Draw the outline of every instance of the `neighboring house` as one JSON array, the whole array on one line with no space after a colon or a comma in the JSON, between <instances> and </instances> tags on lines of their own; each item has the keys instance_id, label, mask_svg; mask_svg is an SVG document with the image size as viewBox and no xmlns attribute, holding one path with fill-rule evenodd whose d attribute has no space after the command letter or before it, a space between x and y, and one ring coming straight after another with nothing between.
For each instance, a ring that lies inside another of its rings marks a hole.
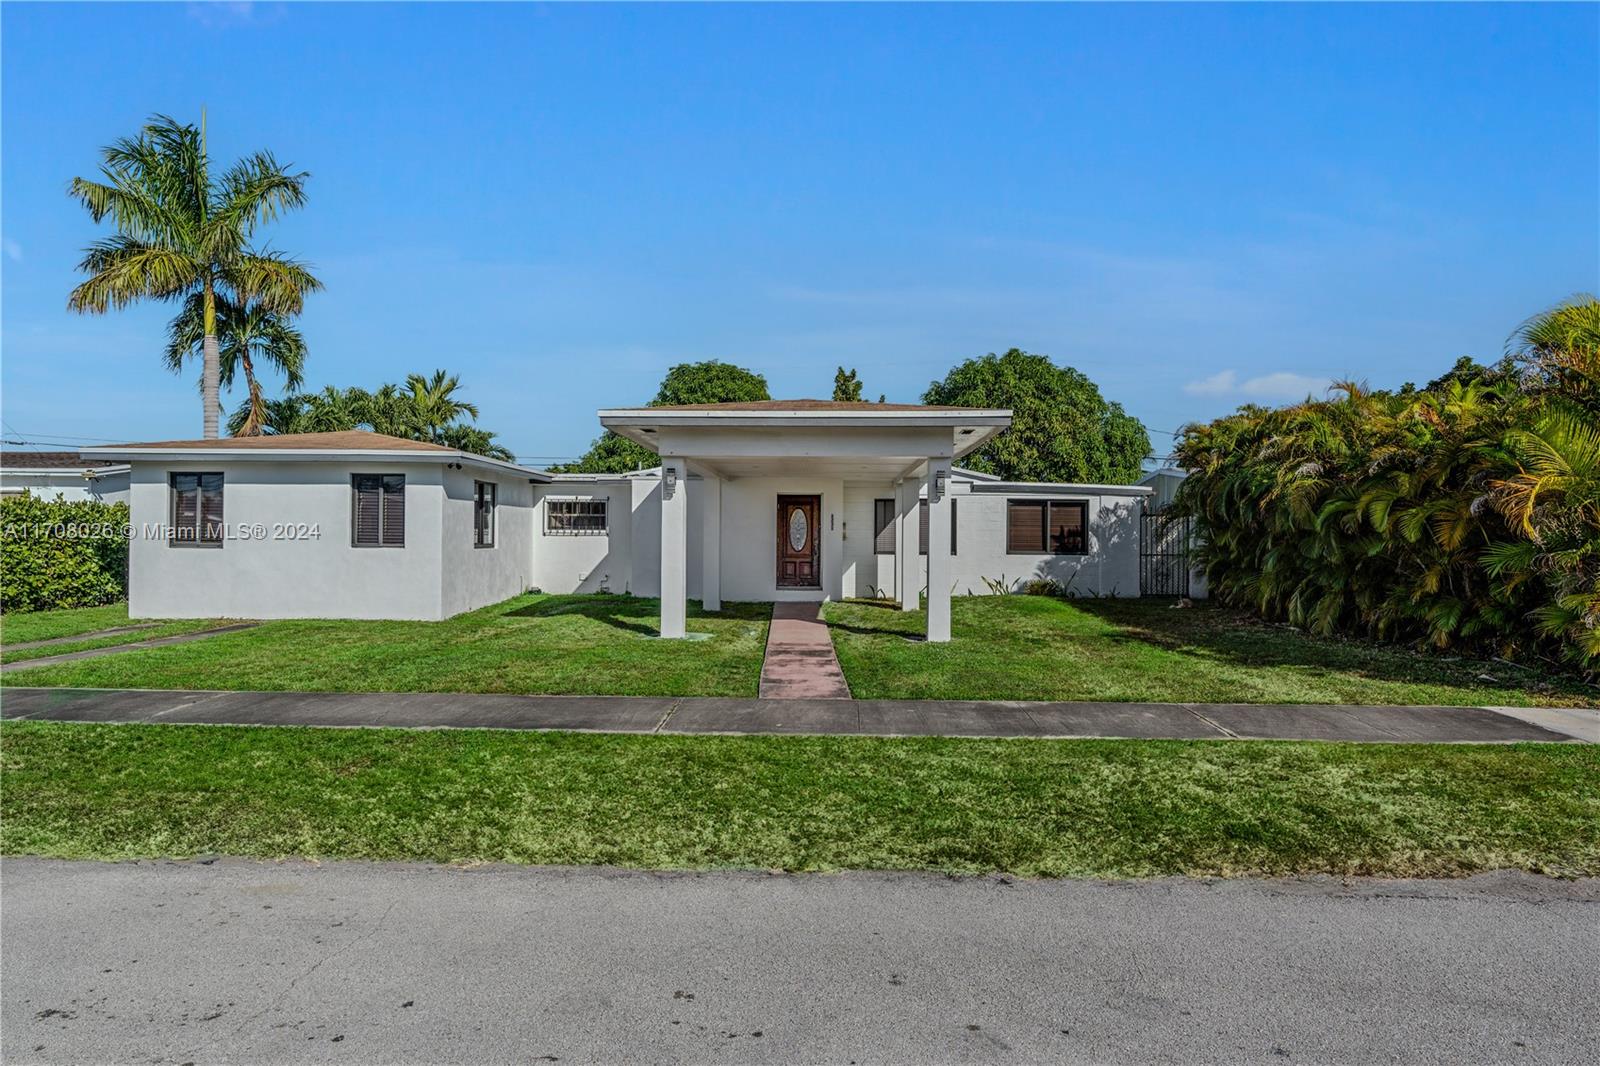
<instances>
[{"instance_id":1,"label":"neighboring house","mask_svg":"<svg viewBox=\"0 0 1600 1066\"><path fill-rule=\"evenodd\" d=\"M128 502L129 468L127 464L103 459L87 460L76 451L0 451L0 495L16 495L26 491L45 500L59 497L71 502L83 501Z\"/></svg>"},{"instance_id":2,"label":"neighboring house","mask_svg":"<svg viewBox=\"0 0 1600 1066\"><path fill-rule=\"evenodd\" d=\"M1138 595L1138 519L1147 487L1017 483L959 469L954 462L1010 424L1010 411L803 400L602 410L601 424L661 454L661 467L624 475L556 475L443 447L362 432L157 443L86 449L87 456L131 463L134 540L130 560L130 613L136 617L340 617L440 619L537 587L550 592L609 591L661 598L661 635L682 636L690 597L715 611L723 600L806 600L885 595L911 610L927 595L929 640L949 640L949 598L1046 576L1083 595Z\"/></svg>"}]
</instances>

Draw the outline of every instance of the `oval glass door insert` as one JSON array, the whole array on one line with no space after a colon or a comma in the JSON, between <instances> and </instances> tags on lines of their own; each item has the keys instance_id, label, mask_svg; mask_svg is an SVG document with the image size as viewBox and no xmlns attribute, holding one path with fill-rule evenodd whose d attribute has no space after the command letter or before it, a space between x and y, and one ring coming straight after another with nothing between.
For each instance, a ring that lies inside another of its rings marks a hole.
<instances>
[{"instance_id":1,"label":"oval glass door insert","mask_svg":"<svg viewBox=\"0 0 1600 1066\"><path fill-rule=\"evenodd\" d=\"M796 507L791 510L788 533L789 542L792 550L796 552L802 551L806 547L808 532L806 515L804 509Z\"/></svg>"}]
</instances>

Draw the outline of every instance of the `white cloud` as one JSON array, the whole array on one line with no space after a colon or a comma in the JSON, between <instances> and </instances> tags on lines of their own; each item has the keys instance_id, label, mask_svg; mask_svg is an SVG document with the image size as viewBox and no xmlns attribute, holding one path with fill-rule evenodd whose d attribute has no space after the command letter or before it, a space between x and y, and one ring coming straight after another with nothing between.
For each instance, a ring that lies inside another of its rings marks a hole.
<instances>
[{"instance_id":1,"label":"white cloud","mask_svg":"<svg viewBox=\"0 0 1600 1066\"><path fill-rule=\"evenodd\" d=\"M277 21L284 13L283 4L258 5L252 2L234 2L230 0L202 0L202 2L190 2L186 8L188 17L209 28L223 28L232 26L253 25Z\"/></svg>"},{"instance_id":2,"label":"white cloud","mask_svg":"<svg viewBox=\"0 0 1600 1066\"><path fill-rule=\"evenodd\" d=\"M8 237L3 239L3 247L5 256L12 261L19 262L23 260L23 251L21 245L16 241Z\"/></svg>"},{"instance_id":3,"label":"white cloud","mask_svg":"<svg viewBox=\"0 0 1600 1066\"><path fill-rule=\"evenodd\" d=\"M1329 378L1282 371L1252 377L1241 381L1234 370L1223 370L1212 376L1185 384L1182 391L1195 396L1227 396L1266 401L1293 401L1325 392L1329 383Z\"/></svg>"}]
</instances>

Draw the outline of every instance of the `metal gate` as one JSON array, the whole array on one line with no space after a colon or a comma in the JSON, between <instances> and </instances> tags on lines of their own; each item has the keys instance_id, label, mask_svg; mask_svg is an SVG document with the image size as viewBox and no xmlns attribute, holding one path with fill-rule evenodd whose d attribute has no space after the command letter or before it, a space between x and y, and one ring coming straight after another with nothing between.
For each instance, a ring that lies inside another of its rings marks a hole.
<instances>
[{"instance_id":1,"label":"metal gate","mask_svg":"<svg viewBox=\"0 0 1600 1066\"><path fill-rule=\"evenodd\" d=\"M1172 517L1162 512L1141 514L1140 559L1140 593L1147 596L1186 597L1190 595L1190 576L1189 547L1191 540L1191 519L1187 517Z\"/></svg>"}]
</instances>

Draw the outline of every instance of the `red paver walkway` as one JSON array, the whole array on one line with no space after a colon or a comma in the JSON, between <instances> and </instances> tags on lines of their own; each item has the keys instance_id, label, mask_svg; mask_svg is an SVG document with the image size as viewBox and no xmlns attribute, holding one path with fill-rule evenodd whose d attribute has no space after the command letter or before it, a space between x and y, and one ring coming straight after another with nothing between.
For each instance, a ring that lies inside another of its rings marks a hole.
<instances>
[{"instance_id":1,"label":"red paver walkway","mask_svg":"<svg viewBox=\"0 0 1600 1066\"><path fill-rule=\"evenodd\" d=\"M766 699L850 699L850 692L835 653L826 624L819 617L821 602L780 602L775 604L766 649L759 689L760 697Z\"/></svg>"}]
</instances>

